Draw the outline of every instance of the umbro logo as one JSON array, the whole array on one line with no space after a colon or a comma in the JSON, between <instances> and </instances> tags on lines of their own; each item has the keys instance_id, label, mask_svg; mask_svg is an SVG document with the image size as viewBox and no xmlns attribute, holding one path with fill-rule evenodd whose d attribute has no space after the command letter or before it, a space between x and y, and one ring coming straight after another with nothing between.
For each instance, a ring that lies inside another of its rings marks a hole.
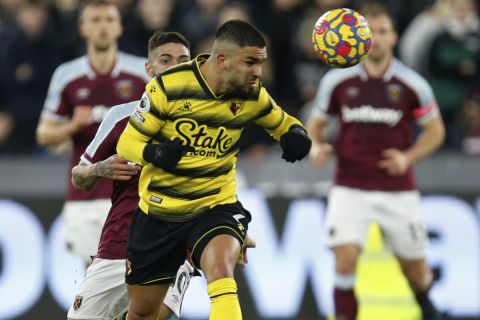
<instances>
[{"instance_id":1,"label":"umbro logo","mask_svg":"<svg viewBox=\"0 0 480 320\"><path fill-rule=\"evenodd\" d=\"M187 101L185 101L182 106L178 109L178 111L187 112L192 112L191 103Z\"/></svg>"}]
</instances>

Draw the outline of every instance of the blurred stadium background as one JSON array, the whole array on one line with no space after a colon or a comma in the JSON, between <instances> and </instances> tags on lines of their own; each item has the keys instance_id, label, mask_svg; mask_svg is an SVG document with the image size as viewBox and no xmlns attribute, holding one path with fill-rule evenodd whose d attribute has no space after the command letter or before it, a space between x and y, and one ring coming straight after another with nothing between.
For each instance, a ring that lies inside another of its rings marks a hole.
<instances>
[{"instance_id":1,"label":"blurred stadium background","mask_svg":"<svg viewBox=\"0 0 480 320\"><path fill-rule=\"evenodd\" d=\"M76 14L80 0L0 0L0 319L63 319L84 271L81 262L66 252L60 215L67 178L68 156L51 153L36 146L34 133L51 75L58 64L83 54L84 49L76 31ZM447 142L440 152L416 167L422 197L422 210L431 240L429 259L439 278L433 290L433 299L450 319L480 319L480 24L477 0L384 0L395 16L401 38L397 53L401 59L429 79L436 94L447 128ZM324 229L325 196L331 181L333 166L319 172L306 162L289 166L280 159L279 149L259 128L252 127L245 133L238 168L243 185L239 197L253 214L252 235L257 241L257 249L250 251L250 263L246 269L238 271L241 301L245 319L325 319L331 312L332 257L325 246ZM194 54L206 51L218 24L233 17L251 20L270 39L269 58L263 81L278 103L304 120L320 79L328 69L311 52L310 35L314 22L326 10L339 7L356 8L361 1L333 0L246 0L242 1L212 0L112 0L121 8L125 30L120 42L120 50L144 56L148 36L157 29L182 31L192 43ZM391 256L383 250L379 231L373 226L368 247L360 262L358 290L362 304L361 320L416 320L419 314L413 299ZM203 279L194 279L183 309L187 319L207 319L209 304Z\"/></svg>"}]
</instances>

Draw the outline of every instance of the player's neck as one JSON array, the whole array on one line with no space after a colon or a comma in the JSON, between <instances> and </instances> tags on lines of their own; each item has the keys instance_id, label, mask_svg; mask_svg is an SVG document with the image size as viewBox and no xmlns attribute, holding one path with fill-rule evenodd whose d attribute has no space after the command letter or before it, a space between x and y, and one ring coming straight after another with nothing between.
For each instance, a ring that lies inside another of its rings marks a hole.
<instances>
[{"instance_id":1,"label":"player's neck","mask_svg":"<svg viewBox=\"0 0 480 320\"><path fill-rule=\"evenodd\" d=\"M217 96L221 94L223 89L221 81L218 76L218 70L215 69L215 65L211 62L209 57L209 59L202 64L200 66L200 72L211 91Z\"/></svg>"},{"instance_id":2,"label":"player's neck","mask_svg":"<svg viewBox=\"0 0 480 320\"><path fill-rule=\"evenodd\" d=\"M393 55L387 55L381 59L377 60L366 59L365 62L364 66L367 73L370 78L373 78L378 79L382 77L388 68L393 57Z\"/></svg>"},{"instance_id":3,"label":"player's neck","mask_svg":"<svg viewBox=\"0 0 480 320\"><path fill-rule=\"evenodd\" d=\"M87 53L90 64L96 73L101 74L107 74L112 70L116 60L118 50L116 45L112 45L111 47L104 51L97 50L91 46L87 46Z\"/></svg>"}]
</instances>

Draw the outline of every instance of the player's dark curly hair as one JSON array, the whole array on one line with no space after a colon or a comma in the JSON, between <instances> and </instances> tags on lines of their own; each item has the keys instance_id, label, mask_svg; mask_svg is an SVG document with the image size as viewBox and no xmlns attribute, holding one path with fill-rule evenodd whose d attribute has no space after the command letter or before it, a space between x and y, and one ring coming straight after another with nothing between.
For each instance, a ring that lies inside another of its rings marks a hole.
<instances>
[{"instance_id":1,"label":"player's dark curly hair","mask_svg":"<svg viewBox=\"0 0 480 320\"><path fill-rule=\"evenodd\" d=\"M230 20L221 25L216 34L216 40L221 40L228 41L232 42L241 47L252 46L260 48L266 47L266 40L262 35L255 27L248 23L244 21L240 20Z\"/></svg>"},{"instance_id":2,"label":"player's dark curly hair","mask_svg":"<svg viewBox=\"0 0 480 320\"><path fill-rule=\"evenodd\" d=\"M184 45L188 49L190 49L190 44L188 40L181 34L177 32L169 32L155 31L149 39L148 44L148 55L150 56L151 52L158 47L167 43L178 43Z\"/></svg>"}]
</instances>

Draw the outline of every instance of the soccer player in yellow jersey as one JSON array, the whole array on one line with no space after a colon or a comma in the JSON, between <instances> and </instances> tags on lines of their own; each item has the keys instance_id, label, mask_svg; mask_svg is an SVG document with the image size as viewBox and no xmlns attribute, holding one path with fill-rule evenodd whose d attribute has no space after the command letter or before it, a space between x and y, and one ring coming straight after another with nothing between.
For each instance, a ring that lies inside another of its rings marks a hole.
<instances>
[{"instance_id":1,"label":"soccer player in yellow jersey","mask_svg":"<svg viewBox=\"0 0 480 320\"><path fill-rule=\"evenodd\" d=\"M237 200L235 168L239 137L246 122L254 121L280 142L285 160L291 162L303 159L310 150L311 142L301 123L283 111L270 96L259 80L262 73L262 64L267 59L266 42L258 30L244 21L233 20L225 23L218 29L211 54L200 55L190 62L177 65L150 81L142 98L117 144L117 151L119 155L144 167L139 182L140 203L132 221L127 248L127 270L126 281L131 300L127 320L157 319L158 309L170 282L185 259L187 249L194 265L202 270L207 280L211 306L210 320L237 320L242 318L233 271L240 256L251 215Z\"/></svg>"}]
</instances>

